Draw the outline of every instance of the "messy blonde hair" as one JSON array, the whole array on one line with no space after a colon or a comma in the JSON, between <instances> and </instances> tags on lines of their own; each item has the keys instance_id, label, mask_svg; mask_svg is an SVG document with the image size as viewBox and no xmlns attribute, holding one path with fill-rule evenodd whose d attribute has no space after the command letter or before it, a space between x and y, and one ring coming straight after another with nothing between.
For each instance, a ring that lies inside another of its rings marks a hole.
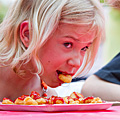
<instances>
[{"instance_id":1,"label":"messy blonde hair","mask_svg":"<svg viewBox=\"0 0 120 120\"><path fill-rule=\"evenodd\" d=\"M99 44L100 40L105 38L104 37L104 20L103 11L101 6L98 0L16 0L16 1L8 11L8 12L4 20L0 25L0 63L5 66L10 64L13 69L21 61L25 61L26 63L31 60L32 57L36 63L38 69L38 73L42 73L43 70L37 54L42 45L46 42L47 39L55 29L56 29L60 22L65 23L81 25L91 25L91 29L95 28L96 30L96 36L93 43L88 51L87 51L84 64L82 68L79 72L81 73L88 70L92 67ZM29 22L29 33L30 43L28 48L26 49L22 42L21 43L20 34L20 24L26 20Z\"/></svg>"}]
</instances>

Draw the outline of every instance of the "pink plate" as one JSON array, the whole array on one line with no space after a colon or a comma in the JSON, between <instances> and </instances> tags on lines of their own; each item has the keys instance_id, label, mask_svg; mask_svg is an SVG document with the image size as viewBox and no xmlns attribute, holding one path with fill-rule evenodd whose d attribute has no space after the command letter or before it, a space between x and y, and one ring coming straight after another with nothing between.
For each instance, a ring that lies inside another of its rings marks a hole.
<instances>
[{"instance_id":1,"label":"pink plate","mask_svg":"<svg viewBox=\"0 0 120 120\"><path fill-rule=\"evenodd\" d=\"M37 111L41 112L45 111L49 112L58 111L79 111L94 110L105 110L111 107L112 105L112 103L107 102L105 103L88 104L57 104L51 105L53 104L47 105L33 105L35 106L31 105L12 105L0 104L0 110L4 110L9 111L7 110L12 111Z\"/></svg>"}]
</instances>

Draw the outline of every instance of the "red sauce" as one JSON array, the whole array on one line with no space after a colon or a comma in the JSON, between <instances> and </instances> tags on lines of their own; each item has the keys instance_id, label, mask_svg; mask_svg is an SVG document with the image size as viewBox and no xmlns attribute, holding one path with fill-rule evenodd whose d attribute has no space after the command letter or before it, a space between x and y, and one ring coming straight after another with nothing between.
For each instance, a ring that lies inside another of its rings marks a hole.
<instances>
[{"instance_id":1,"label":"red sauce","mask_svg":"<svg viewBox=\"0 0 120 120\"><path fill-rule=\"evenodd\" d=\"M80 98L77 94L76 92L73 92L77 98Z\"/></svg>"},{"instance_id":2,"label":"red sauce","mask_svg":"<svg viewBox=\"0 0 120 120\"><path fill-rule=\"evenodd\" d=\"M24 100L25 98L29 96L30 95L21 95L23 96L17 98L20 100Z\"/></svg>"},{"instance_id":3,"label":"red sauce","mask_svg":"<svg viewBox=\"0 0 120 120\"><path fill-rule=\"evenodd\" d=\"M57 99L58 100L62 101L62 105L64 103L64 99L60 97L54 96L50 96L52 97L48 99L48 101L51 100L51 104L56 104Z\"/></svg>"},{"instance_id":4,"label":"red sauce","mask_svg":"<svg viewBox=\"0 0 120 120\"><path fill-rule=\"evenodd\" d=\"M90 97L88 97L83 100L83 103L85 103L85 101L90 99L94 99L94 97L92 96Z\"/></svg>"},{"instance_id":5,"label":"red sauce","mask_svg":"<svg viewBox=\"0 0 120 120\"><path fill-rule=\"evenodd\" d=\"M62 101L62 105L64 103L64 99L60 97L54 97L53 104L57 104L56 103L57 100Z\"/></svg>"},{"instance_id":6,"label":"red sauce","mask_svg":"<svg viewBox=\"0 0 120 120\"><path fill-rule=\"evenodd\" d=\"M78 99L84 96L81 94L80 95L82 96L80 96L75 92L73 92Z\"/></svg>"},{"instance_id":7,"label":"red sauce","mask_svg":"<svg viewBox=\"0 0 120 120\"><path fill-rule=\"evenodd\" d=\"M49 100L47 98L43 98L46 100L46 104L49 104Z\"/></svg>"},{"instance_id":8,"label":"red sauce","mask_svg":"<svg viewBox=\"0 0 120 120\"><path fill-rule=\"evenodd\" d=\"M3 98L3 100L8 100L12 102L14 102L12 100L7 98Z\"/></svg>"},{"instance_id":9,"label":"red sauce","mask_svg":"<svg viewBox=\"0 0 120 120\"><path fill-rule=\"evenodd\" d=\"M70 100L68 99L73 99L69 96L67 98L68 100L68 104L70 104Z\"/></svg>"},{"instance_id":10,"label":"red sauce","mask_svg":"<svg viewBox=\"0 0 120 120\"><path fill-rule=\"evenodd\" d=\"M35 100L40 98L40 94L38 92L34 91L32 91L30 97L34 99Z\"/></svg>"},{"instance_id":11,"label":"red sauce","mask_svg":"<svg viewBox=\"0 0 120 120\"><path fill-rule=\"evenodd\" d=\"M74 101L79 100L79 98L73 98Z\"/></svg>"}]
</instances>

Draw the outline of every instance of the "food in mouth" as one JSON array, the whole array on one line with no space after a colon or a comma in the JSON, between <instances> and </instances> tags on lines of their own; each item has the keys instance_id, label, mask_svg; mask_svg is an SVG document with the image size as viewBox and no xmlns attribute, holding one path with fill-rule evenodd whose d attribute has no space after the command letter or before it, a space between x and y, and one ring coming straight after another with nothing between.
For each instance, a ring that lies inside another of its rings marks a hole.
<instances>
[{"instance_id":1,"label":"food in mouth","mask_svg":"<svg viewBox=\"0 0 120 120\"><path fill-rule=\"evenodd\" d=\"M65 83L70 83L72 80L72 76L68 74L64 73L62 73L62 72L57 70L59 80L60 80Z\"/></svg>"},{"instance_id":2,"label":"food in mouth","mask_svg":"<svg viewBox=\"0 0 120 120\"><path fill-rule=\"evenodd\" d=\"M71 75L67 75L59 74L58 78L65 83L70 83L72 80L72 76Z\"/></svg>"}]
</instances>

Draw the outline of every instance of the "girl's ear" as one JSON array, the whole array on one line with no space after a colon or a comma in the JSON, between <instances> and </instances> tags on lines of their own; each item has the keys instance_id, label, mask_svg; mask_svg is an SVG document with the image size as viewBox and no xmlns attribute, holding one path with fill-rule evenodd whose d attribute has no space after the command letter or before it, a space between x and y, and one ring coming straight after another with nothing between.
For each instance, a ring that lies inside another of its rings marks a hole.
<instances>
[{"instance_id":1,"label":"girl's ear","mask_svg":"<svg viewBox=\"0 0 120 120\"><path fill-rule=\"evenodd\" d=\"M21 23L20 28L20 37L22 42L27 49L28 47L30 42L29 37L29 25L28 21L25 21Z\"/></svg>"}]
</instances>

